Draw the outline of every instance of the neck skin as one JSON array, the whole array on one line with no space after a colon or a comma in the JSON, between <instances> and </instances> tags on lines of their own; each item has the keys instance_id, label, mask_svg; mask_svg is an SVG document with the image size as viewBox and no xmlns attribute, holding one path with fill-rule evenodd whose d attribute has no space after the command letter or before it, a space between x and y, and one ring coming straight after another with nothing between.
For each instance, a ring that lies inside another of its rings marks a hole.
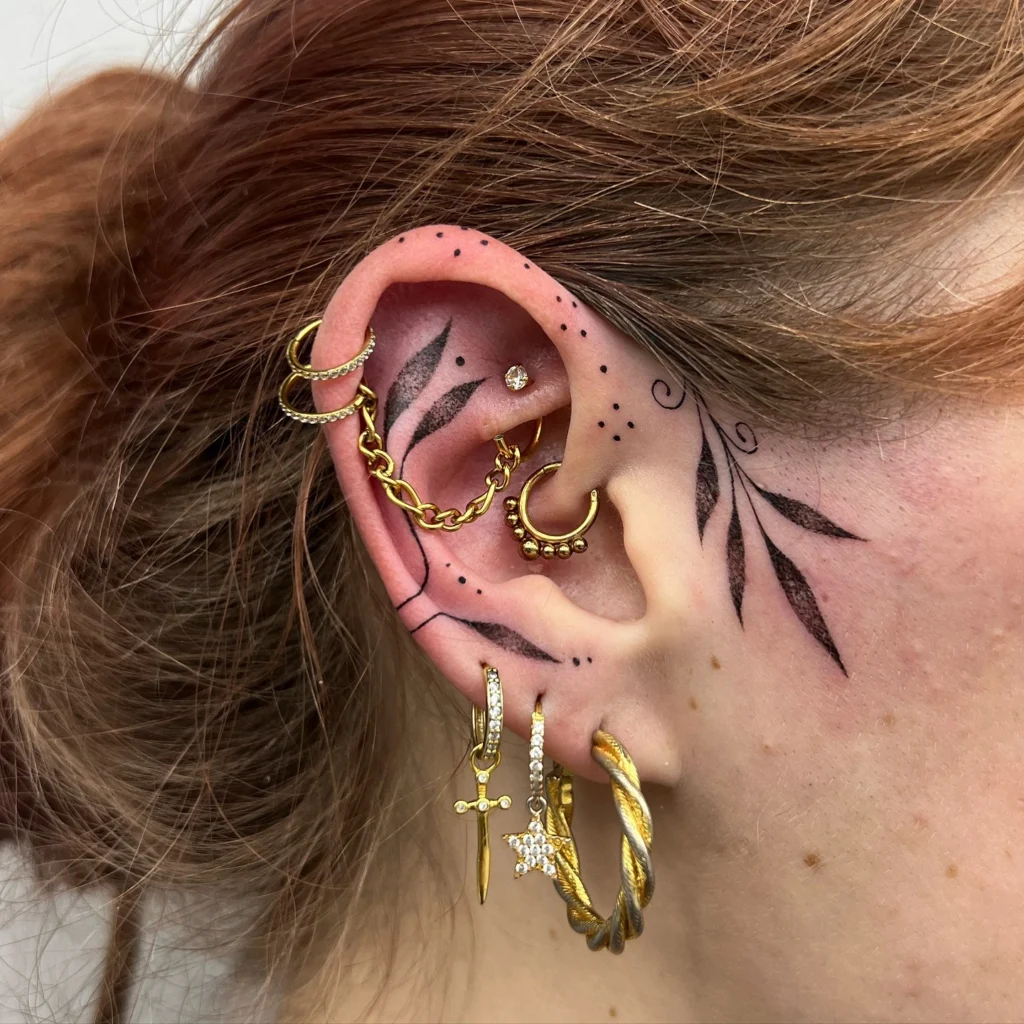
<instances>
[{"instance_id":1,"label":"neck skin","mask_svg":"<svg viewBox=\"0 0 1024 1024\"><path fill-rule=\"evenodd\" d=\"M451 911L437 899L436 887L413 885L397 905L403 907L394 962L396 966L382 996L367 1010L381 986L379 973L355 983L348 965L363 958L337 952L321 977L339 979L327 1003L327 1020L520 1022L533 1017L563 1021L635 1020L684 1022L696 1019L689 996L691 977L681 919L668 914L682 883L669 857L658 858L658 851L676 849L683 840L673 794L665 789L646 792L655 825L656 896L645 914L645 933L629 943L622 956L590 951L583 936L570 930L564 904L551 882L537 873L513 877L514 857L501 834L520 831L527 825L527 751L522 739L505 734L501 764L491 777L490 796L512 795L512 808L490 812L491 874L487 902L481 907L477 892L476 815L456 816L450 809L455 799L476 793L468 766L458 774L436 803L427 829L436 828L442 864L452 865L457 903ZM574 829L585 883L600 913L611 910L618 885L619 823L614 811L610 788L576 778Z\"/></svg>"}]
</instances>

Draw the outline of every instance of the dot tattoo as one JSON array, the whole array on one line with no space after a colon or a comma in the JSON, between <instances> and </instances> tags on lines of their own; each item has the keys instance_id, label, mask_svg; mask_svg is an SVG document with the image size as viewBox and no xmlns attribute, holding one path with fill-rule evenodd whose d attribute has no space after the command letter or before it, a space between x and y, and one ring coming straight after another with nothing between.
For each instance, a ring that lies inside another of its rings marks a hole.
<instances>
[{"instance_id":1,"label":"dot tattoo","mask_svg":"<svg viewBox=\"0 0 1024 1024\"><path fill-rule=\"evenodd\" d=\"M573 665L578 667L581 663L579 658L577 657L573 657L572 660Z\"/></svg>"},{"instance_id":2,"label":"dot tattoo","mask_svg":"<svg viewBox=\"0 0 1024 1024\"><path fill-rule=\"evenodd\" d=\"M467 582L466 577L462 576L461 575L458 579L459 584L463 585Z\"/></svg>"},{"instance_id":3,"label":"dot tattoo","mask_svg":"<svg viewBox=\"0 0 1024 1024\"><path fill-rule=\"evenodd\" d=\"M605 427L605 421L598 421L598 425L601 429Z\"/></svg>"},{"instance_id":4,"label":"dot tattoo","mask_svg":"<svg viewBox=\"0 0 1024 1024\"><path fill-rule=\"evenodd\" d=\"M601 365L600 368L600 372L603 373L607 373L607 369L608 369L606 365Z\"/></svg>"},{"instance_id":5,"label":"dot tattoo","mask_svg":"<svg viewBox=\"0 0 1024 1024\"><path fill-rule=\"evenodd\" d=\"M634 429L635 425L633 421L627 421L627 427L630 429Z\"/></svg>"},{"instance_id":6,"label":"dot tattoo","mask_svg":"<svg viewBox=\"0 0 1024 1024\"><path fill-rule=\"evenodd\" d=\"M613 440L617 442L622 440L621 439L620 435L617 434L613 436Z\"/></svg>"},{"instance_id":7,"label":"dot tattoo","mask_svg":"<svg viewBox=\"0 0 1024 1024\"><path fill-rule=\"evenodd\" d=\"M587 336L587 332L584 328L580 332L580 333L582 337L586 337Z\"/></svg>"},{"instance_id":8,"label":"dot tattoo","mask_svg":"<svg viewBox=\"0 0 1024 1024\"><path fill-rule=\"evenodd\" d=\"M465 365L465 358L461 355L456 357L455 361L457 366L461 367Z\"/></svg>"},{"instance_id":9,"label":"dot tattoo","mask_svg":"<svg viewBox=\"0 0 1024 1024\"><path fill-rule=\"evenodd\" d=\"M524 268L528 270L529 268L530 270L530 264L528 263L524 263Z\"/></svg>"},{"instance_id":10,"label":"dot tattoo","mask_svg":"<svg viewBox=\"0 0 1024 1024\"><path fill-rule=\"evenodd\" d=\"M437 232L436 237L441 238L443 237L443 232Z\"/></svg>"},{"instance_id":11,"label":"dot tattoo","mask_svg":"<svg viewBox=\"0 0 1024 1024\"><path fill-rule=\"evenodd\" d=\"M481 245L486 246L489 244L489 240L485 239L481 239L480 242Z\"/></svg>"},{"instance_id":12,"label":"dot tattoo","mask_svg":"<svg viewBox=\"0 0 1024 1024\"><path fill-rule=\"evenodd\" d=\"M461 255L461 249L455 249L454 252L454 256L457 257Z\"/></svg>"},{"instance_id":13,"label":"dot tattoo","mask_svg":"<svg viewBox=\"0 0 1024 1024\"><path fill-rule=\"evenodd\" d=\"M561 324L560 327L562 331L566 331L567 329L567 325L565 324Z\"/></svg>"},{"instance_id":14,"label":"dot tattoo","mask_svg":"<svg viewBox=\"0 0 1024 1024\"><path fill-rule=\"evenodd\" d=\"M613 403L613 409L618 411L620 407L619 403L615 402L617 403Z\"/></svg>"}]
</instances>

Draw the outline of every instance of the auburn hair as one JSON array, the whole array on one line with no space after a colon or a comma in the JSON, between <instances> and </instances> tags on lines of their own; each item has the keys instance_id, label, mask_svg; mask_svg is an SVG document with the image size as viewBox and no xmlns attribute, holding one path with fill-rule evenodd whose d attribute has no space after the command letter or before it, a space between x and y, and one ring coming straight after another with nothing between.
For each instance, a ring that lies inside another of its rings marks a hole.
<instances>
[{"instance_id":1,"label":"auburn hair","mask_svg":"<svg viewBox=\"0 0 1024 1024\"><path fill-rule=\"evenodd\" d=\"M277 411L283 338L316 315L346 272L375 244L418 223L467 223L520 248L678 375L776 427L855 431L885 403L932 395L1013 399L1021 361L1021 283L937 313L913 264L1017 180L1024 136L1020 6L1011 0L737 0L535 0L512 8L503 0L242 0L225 11L177 73L110 70L45 101L0 143L0 824L63 879L116 883L128 904L148 888L182 887L262 900L249 944L283 972L316 971L309 941L328 918L341 928L357 899L376 897L365 870L380 848L388 811L397 811L409 695L397 681L430 673L393 612L355 535L322 442ZM131 913L121 913L102 1016L116 1017Z\"/></svg>"}]
</instances>

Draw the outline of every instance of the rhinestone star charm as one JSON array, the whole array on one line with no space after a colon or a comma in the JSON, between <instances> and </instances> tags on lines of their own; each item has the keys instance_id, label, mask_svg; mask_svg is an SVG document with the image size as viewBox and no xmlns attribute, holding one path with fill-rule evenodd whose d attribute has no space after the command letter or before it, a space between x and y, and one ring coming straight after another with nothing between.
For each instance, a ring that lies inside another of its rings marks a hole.
<instances>
[{"instance_id":1,"label":"rhinestone star charm","mask_svg":"<svg viewBox=\"0 0 1024 1024\"><path fill-rule=\"evenodd\" d=\"M517 856L515 868L515 877L519 878L531 871L540 871L552 879L557 875L554 856L570 841L564 838L547 834L539 820L533 819L525 832L517 834L505 834L503 837Z\"/></svg>"}]
</instances>

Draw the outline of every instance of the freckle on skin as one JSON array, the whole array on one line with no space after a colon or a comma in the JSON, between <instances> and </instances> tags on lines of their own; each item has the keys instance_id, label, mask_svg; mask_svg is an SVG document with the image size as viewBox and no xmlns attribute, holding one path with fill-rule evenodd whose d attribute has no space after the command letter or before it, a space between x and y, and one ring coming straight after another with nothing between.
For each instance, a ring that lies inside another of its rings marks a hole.
<instances>
[{"instance_id":1,"label":"freckle on skin","mask_svg":"<svg viewBox=\"0 0 1024 1024\"><path fill-rule=\"evenodd\" d=\"M762 745L765 753L770 755L774 754L774 749L771 744L766 743Z\"/></svg>"},{"instance_id":2,"label":"freckle on skin","mask_svg":"<svg viewBox=\"0 0 1024 1024\"><path fill-rule=\"evenodd\" d=\"M811 851L804 855L803 861L806 866L813 869L821 865L821 859L818 853Z\"/></svg>"},{"instance_id":3,"label":"freckle on skin","mask_svg":"<svg viewBox=\"0 0 1024 1024\"><path fill-rule=\"evenodd\" d=\"M558 936L558 932L554 928L550 928L549 931L550 938L557 941Z\"/></svg>"},{"instance_id":4,"label":"freckle on skin","mask_svg":"<svg viewBox=\"0 0 1024 1024\"><path fill-rule=\"evenodd\" d=\"M608 1011L609 1017L613 1018L617 1018L617 1010L614 1006L610 1006Z\"/></svg>"},{"instance_id":5,"label":"freckle on skin","mask_svg":"<svg viewBox=\"0 0 1024 1024\"><path fill-rule=\"evenodd\" d=\"M717 670L721 668L721 664L716 655L712 655L710 660L710 664L712 669Z\"/></svg>"},{"instance_id":6,"label":"freckle on skin","mask_svg":"<svg viewBox=\"0 0 1024 1024\"><path fill-rule=\"evenodd\" d=\"M887 727L891 727L895 725L896 720L894 714L888 713L883 716L881 720L883 725Z\"/></svg>"},{"instance_id":7,"label":"freckle on skin","mask_svg":"<svg viewBox=\"0 0 1024 1024\"><path fill-rule=\"evenodd\" d=\"M695 698L691 696L689 699L689 705L691 709L695 711L699 709L699 704Z\"/></svg>"},{"instance_id":8,"label":"freckle on skin","mask_svg":"<svg viewBox=\"0 0 1024 1024\"><path fill-rule=\"evenodd\" d=\"M946 867L945 873L948 878L953 879L957 877L959 873L958 867L955 863L951 863Z\"/></svg>"}]
</instances>

